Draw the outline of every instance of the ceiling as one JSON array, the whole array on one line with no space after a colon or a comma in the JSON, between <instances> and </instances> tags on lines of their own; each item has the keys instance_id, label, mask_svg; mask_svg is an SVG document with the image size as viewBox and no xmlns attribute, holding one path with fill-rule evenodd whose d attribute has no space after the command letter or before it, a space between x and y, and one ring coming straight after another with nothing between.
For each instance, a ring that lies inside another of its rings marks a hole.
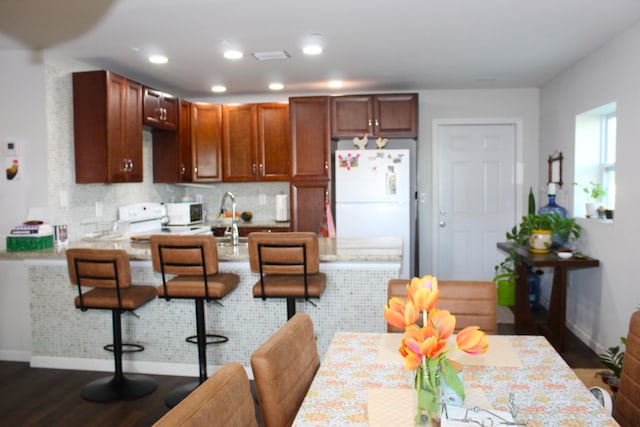
<instances>
[{"instance_id":1,"label":"ceiling","mask_svg":"<svg viewBox=\"0 0 640 427\"><path fill-rule=\"evenodd\" d=\"M309 94L333 92L325 85L329 79L342 79L345 85L341 92L360 92L449 89L539 87L598 47L640 20L640 0L315 0L58 0L2 0L0 7L0 50L21 48L46 49L97 68L108 69L181 97L201 99L239 95L259 95L272 92L266 86L276 80L284 84L283 93ZM325 51L319 56L303 56L301 49L304 39L312 33L321 33ZM285 60L257 61L250 53L285 50L291 57ZM232 61L222 58L222 48L225 41L245 51L243 59ZM151 65L145 58L151 53L162 53L170 59L165 65ZM228 88L225 95L214 95L210 89L213 84L223 84Z\"/></svg>"}]
</instances>

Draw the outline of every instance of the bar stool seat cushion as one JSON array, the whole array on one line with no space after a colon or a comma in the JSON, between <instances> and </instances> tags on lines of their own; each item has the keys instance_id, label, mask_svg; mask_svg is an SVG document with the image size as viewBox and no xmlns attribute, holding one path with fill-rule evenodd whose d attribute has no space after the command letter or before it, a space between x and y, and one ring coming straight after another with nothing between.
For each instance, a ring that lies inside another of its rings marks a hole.
<instances>
[{"instance_id":1,"label":"bar stool seat cushion","mask_svg":"<svg viewBox=\"0 0 640 427\"><path fill-rule=\"evenodd\" d=\"M282 297L294 297L305 298L304 287L304 277L287 275L272 275L263 276L265 291L265 296L273 298ZM320 298L326 287L327 279L325 273L317 273L313 275L308 275L308 297ZM261 284L259 281L253 286L253 297L262 297Z\"/></svg>"},{"instance_id":2,"label":"bar stool seat cushion","mask_svg":"<svg viewBox=\"0 0 640 427\"><path fill-rule=\"evenodd\" d=\"M156 297L156 286L137 285L119 289L122 309L127 310L134 310L140 306ZM99 288L95 288L82 294L85 308L103 309L119 309L117 298L114 298L114 293L113 289ZM80 297L76 296L74 301L76 308L82 308L80 301Z\"/></svg>"},{"instance_id":3,"label":"bar stool seat cushion","mask_svg":"<svg viewBox=\"0 0 640 427\"><path fill-rule=\"evenodd\" d=\"M238 275L231 273L219 273L207 276L208 291L208 295L205 295L205 289L203 283L203 275L177 276L167 281L166 292L170 298L207 298L220 299L238 286ZM157 287L157 294L161 297L165 297L165 290L164 286Z\"/></svg>"}]
</instances>

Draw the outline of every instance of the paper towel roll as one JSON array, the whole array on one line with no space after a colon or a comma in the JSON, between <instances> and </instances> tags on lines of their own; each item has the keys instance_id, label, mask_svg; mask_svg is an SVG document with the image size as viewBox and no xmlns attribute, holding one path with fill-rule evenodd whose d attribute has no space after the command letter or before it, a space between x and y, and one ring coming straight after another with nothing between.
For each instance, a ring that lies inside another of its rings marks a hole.
<instances>
[{"instance_id":1,"label":"paper towel roll","mask_svg":"<svg viewBox=\"0 0 640 427\"><path fill-rule=\"evenodd\" d=\"M288 195L282 194L278 194L280 195L276 195L276 221L289 221L289 199Z\"/></svg>"}]
</instances>

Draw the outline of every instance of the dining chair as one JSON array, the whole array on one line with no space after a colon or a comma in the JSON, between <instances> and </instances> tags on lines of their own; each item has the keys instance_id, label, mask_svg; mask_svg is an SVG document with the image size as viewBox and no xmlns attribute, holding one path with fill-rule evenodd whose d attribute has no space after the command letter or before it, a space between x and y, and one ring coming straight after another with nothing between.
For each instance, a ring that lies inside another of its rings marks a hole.
<instances>
[{"instance_id":1,"label":"dining chair","mask_svg":"<svg viewBox=\"0 0 640 427\"><path fill-rule=\"evenodd\" d=\"M495 282L486 281L460 281L438 280L439 297L438 308L448 310L456 317L456 333L466 327L475 325L488 334L497 334L497 294ZM388 299L395 297L406 298L407 292L406 285L411 281L407 279L391 279L388 283ZM388 325L387 332L404 332L401 329Z\"/></svg>"},{"instance_id":2,"label":"dining chair","mask_svg":"<svg viewBox=\"0 0 640 427\"><path fill-rule=\"evenodd\" d=\"M262 232L255 232L248 235L250 266L252 271L260 274L260 280L253 286L253 297L265 300L269 298L284 298L287 302L287 320L291 319L296 312L296 299L302 299L315 305L310 298L320 298L326 287L327 278L325 274L319 271L319 255L318 238L316 234L311 232L284 232L280 233Z\"/></svg>"},{"instance_id":3,"label":"dining chair","mask_svg":"<svg viewBox=\"0 0 640 427\"><path fill-rule=\"evenodd\" d=\"M216 242L213 235L151 235L150 240L152 261L154 270L162 274L162 284L156 288L158 296L168 301L172 299L191 299L195 300L196 335L186 339L187 342L198 344L199 380L179 387L168 394L164 402L170 407L174 406L200 384L204 383L207 378L206 345L211 344L220 344L229 340L225 336L206 333L204 302L220 300L236 288L240 280L238 275L231 273L223 273L218 271L218 259Z\"/></svg>"},{"instance_id":4,"label":"dining chair","mask_svg":"<svg viewBox=\"0 0 640 427\"><path fill-rule=\"evenodd\" d=\"M637 396L640 396L640 311L635 311L632 315L630 320L619 386L617 391L613 408L613 417L622 427L633 426L637 426L640 421L640 401Z\"/></svg>"},{"instance_id":5,"label":"dining chair","mask_svg":"<svg viewBox=\"0 0 640 427\"><path fill-rule=\"evenodd\" d=\"M320 359L316 342L313 323L310 317L304 313L297 313L251 355L251 363L260 409L265 427L283 427L291 425L320 365Z\"/></svg>"},{"instance_id":6,"label":"dining chair","mask_svg":"<svg viewBox=\"0 0 640 427\"><path fill-rule=\"evenodd\" d=\"M69 276L71 283L77 285L78 293L74 300L75 306L84 312L90 309L104 309L112 311L113 344L106 345L104 349L113 352L115 371L113 377L102 378L85 385L81 391L81 396L87 400L101 402L136 399L154 391L158 385L151 377L140 375L124 375L122 363L123 352L141 351L145 348L136 344L123 344L122 339L122 327L121 314L126 311L133 311L154 298L156 293L154 286L132 285L129 256L125 250L119 250L70 248L66 252Z\"/></svg>"},{"instance_id":7,"label":"dining chair","mask_svg":"<svg viewBox=\"0 0 640 427\"><path fill-rule=\"evenodd\" d=\"M175 406L152 426L157 427L258 427L253 397L250 387L250 383L245 370L240 364L232 362L224 365L188 396Z\"/></svg>"}]
</instances>

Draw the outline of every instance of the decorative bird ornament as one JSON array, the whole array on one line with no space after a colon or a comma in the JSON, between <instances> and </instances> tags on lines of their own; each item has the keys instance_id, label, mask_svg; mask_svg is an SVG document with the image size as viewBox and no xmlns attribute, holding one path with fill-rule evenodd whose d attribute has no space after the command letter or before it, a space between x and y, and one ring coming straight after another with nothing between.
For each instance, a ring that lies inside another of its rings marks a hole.
<instances>
[{"instance_id":1,"label":"decorative bird ornament","mask_svg":"<svg viewBox=\"0 0 640 427\"><path fill-rule=\"evenodd\" d=\"M378 149L383 149L386 145L388 141L388 139L386 138L378 137L376 141L377 150Z\"/></svg>"},{"instance_id":2,"label":"decorative bird ornament","mask_svg":"<svg viewBox=\"0 0 640 427\"><path fill-rule=\"evenodd\" d=\"M359 139L358 137L354 137L353 140L355 146L362 150L364 150L366 146L368 143L368 135L366 132L363 137Z\"/></svg>"}]
</instances>

